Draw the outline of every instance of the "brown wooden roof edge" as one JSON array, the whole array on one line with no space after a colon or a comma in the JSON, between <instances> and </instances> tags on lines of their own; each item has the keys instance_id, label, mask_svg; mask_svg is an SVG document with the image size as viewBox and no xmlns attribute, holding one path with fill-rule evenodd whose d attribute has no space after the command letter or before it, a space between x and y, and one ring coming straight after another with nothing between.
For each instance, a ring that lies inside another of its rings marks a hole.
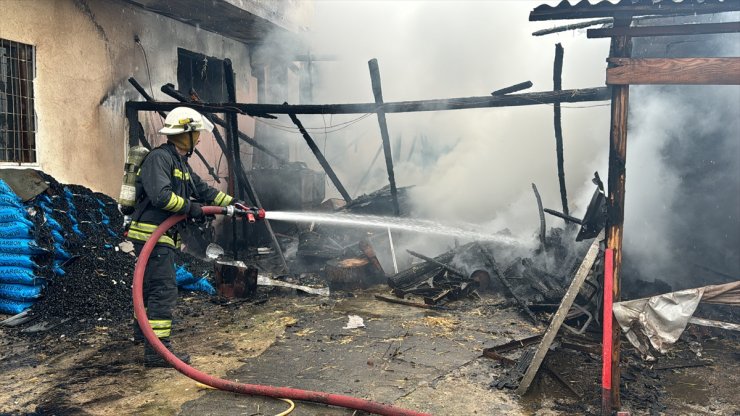
<instances>
[{"instance_id":1,"label":"brown wooden roof edge","mask_svg":"<svg viewBox=\"0 0 740 416\"><path fill-rule=\"evenodd\" d=\"M564 0L556 6L552 6L545 4L538 6L530 12L529 21L536 21L578 19L621 16L626 15L640 16L645 15L675 15L708 14L736 11L740 11L740 0L621 0L616 3L605 0L592 4L589 0L585 0L572 4L568 0Z\"/></svg>"}]
</instances>

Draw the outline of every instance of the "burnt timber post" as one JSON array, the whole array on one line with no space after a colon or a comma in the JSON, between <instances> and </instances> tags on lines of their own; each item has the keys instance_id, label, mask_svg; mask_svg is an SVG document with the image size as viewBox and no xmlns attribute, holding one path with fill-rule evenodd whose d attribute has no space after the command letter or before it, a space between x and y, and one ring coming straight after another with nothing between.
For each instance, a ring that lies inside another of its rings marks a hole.
<instances>
[{"instance_id":1,"label":"burnt timber post","mask_svg":"<svg viewBox=\"0 0 740 416\"><path fill-rule=\"evenodd\" d=\"M390 142L385 113L383 106L383 101L380 74L377 59L371 59L368 63L375 102L378 105L376 111L378 119L381 135L390 185L390 189L393 202L394 215L399 217L400 213L393 165Z\"/></svg>"},{"instance_id":2,"label":"burnt timber post","mask_svg":"<svg viewBox=\"0 0 740 416\"><path fill-rule=\"evenodd\" d=\"M561 116L561 104L558 102L554 104L554 128L556 143L556 151L558 175L561 198L562 205L564 214L569 215L564 170L563 142ZM557 42L555 49L555 54L553 72L554 91L562 91L562 74L564 50L561 44Z\"/></svg>"},{"instance_id":3,"label":"burnt timber post","mask_svg":"<svg viewBox=\"0 0 740 416\"><path fill-rule=\"evenodd\" d=\"M539 235L541 246L541 248L544 252L546 249L546 224L542 202L541 197L535 184L531 183L532 187L536 200L537 204L540 223L540 235Z\"/></svg>"},{"instance_id":4,"label":"burnt timber post","mask_svg":"<svg viewBox=\"0 0 740 416\"><path fill-rule=\"evenodd\" d=\"M299 130L307 144L330 179L345 201L348 203L352 202L352 199L337 176L321 151L295 114L290 113L289 116Z\"/></svg>"},{"instance_id":5,"label":"burnt timber post","mask_svg":"<svg viewBox=\"0 0 740 416\"><path fill-rule=\"evenodd\" d=\"M614 251L613 291L613 302L619 302L621 293L621 272L623 235L626 169L626 155L628 116L629 85L612 85L608 183L606 247ZM620 409L621 405L620 394L620 327L612 315L612 329L611 384L611 392L610 403L602 403L602 414L606 409L610 414L612 408ZM631 57L631 38L627 36L613 36L611 42L610 57ZM614 27L628 27L631 22L631 16L615 17Z\"/></svg>"},{"instance_id":6,"label":"burnt timber post","mask_svg":"<svg viewBox=\"0 0 740 416\"><path fill-rule=\"evenodd\" d=\"M227 138L227 144L231 149L232 154L228 155L232 158L234 168L230 173L230 177L238 178L240 190L241 199L244 199L244 190L257 208L263 208L258 196L250 182L248 177L244 171L244 167L242 163L237 136L238 131L237 112L230 112L225 115ZM236 102L235 77L231 61L229 58L224 60L224 72L227 90L228 100L234 103ZM265 218L263 220L276 252L280 258L285 271L289 270L288 266L283 253L276 236L270 224L269 220ZM236 236L235 217L232 221L234 244L234 257L236 260ZM244 236L246 239L246 223L243 223L243 228Z\"/></svg>"},{"instance_id":7,"label":"burnt timber post","mask_svg":"<svg viewBox=\"0 0 740 416\"><path fill-rule=\"evenodd\" d=\"M228 184L232 195L242 200L244 199L244 192L239 186L239 179L235 173L237 166L241 166L239 146L234 133L238 128L237 113L230 113L225 115L227 123L226 130L228 155L229 161L229 179ZM227 100L230 102L236 102L235 82L235 78L231 61L227 58L223 62L225 82L227 91ZM232 244L233 258L237 260L238 254L236 222L236 217L232 217ZM246 238L246 226L243 226L243 238Z\"/></svg>"}]
</instances>

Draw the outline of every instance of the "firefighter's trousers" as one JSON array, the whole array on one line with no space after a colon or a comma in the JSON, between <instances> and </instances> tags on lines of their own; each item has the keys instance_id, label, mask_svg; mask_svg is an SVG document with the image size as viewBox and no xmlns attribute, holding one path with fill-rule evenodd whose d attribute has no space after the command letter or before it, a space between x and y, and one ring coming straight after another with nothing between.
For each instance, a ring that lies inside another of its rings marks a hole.
<instances>
[{"instance_id":1,"label":"firefighter's trousers","mask_svg":"<svg viewBox=\"0 0 740 416\"><path fill-rule=\"evenodd\" d=\"M177 299L178 292L176 282L175 263L175 253L173 248L160 245L156 245L150 257L145 271L143 289L144 304L147 312L149 322L158 338L168 338L171 332L173 312ZM141 252L143 244L134 244L137 257Z\"/></svg>"}]
</instances>

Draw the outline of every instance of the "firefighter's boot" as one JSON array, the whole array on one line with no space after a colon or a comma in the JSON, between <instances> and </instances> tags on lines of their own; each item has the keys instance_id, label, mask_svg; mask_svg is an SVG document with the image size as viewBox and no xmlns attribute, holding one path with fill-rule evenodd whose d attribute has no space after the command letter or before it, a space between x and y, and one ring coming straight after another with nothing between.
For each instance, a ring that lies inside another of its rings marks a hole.
<instances>
[{"instance_id":1,"label":"firefighter's boot","mask_svg":"<svg viewBox=\"0 0 740 416\"><path fill-rule=\"evenodd\" d=\"M170 367L171 365L155 351L153 347L148 342L145 343L144 358L144 366L152 368L155 367ZM160 338L160 340L168 350L174 354L179 359L188 365L190 362L190 356L185 353L179 354L174 352L172 349L171 343L169 338Z\"/></svg>"}]
</instances>

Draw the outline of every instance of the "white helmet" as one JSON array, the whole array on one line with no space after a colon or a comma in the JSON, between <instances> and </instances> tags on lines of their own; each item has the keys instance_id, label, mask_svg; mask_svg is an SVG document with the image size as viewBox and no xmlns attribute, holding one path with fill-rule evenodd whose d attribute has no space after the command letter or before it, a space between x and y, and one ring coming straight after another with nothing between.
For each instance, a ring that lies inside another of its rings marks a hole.
<instances>
[{"instance_id":1,"label":"white helmet","mask_svg":"<svg viewBox=\"0 0 740 416\"><path fill-rule=\"evenodd\" d=\"M165 135L175 135L192 131L206 131L211 132L214 127L212 123L195 110L187 107L177 107L168 114L165 120L163 128L159 130L159 133Z\"/></svg>"}]
</instances>

